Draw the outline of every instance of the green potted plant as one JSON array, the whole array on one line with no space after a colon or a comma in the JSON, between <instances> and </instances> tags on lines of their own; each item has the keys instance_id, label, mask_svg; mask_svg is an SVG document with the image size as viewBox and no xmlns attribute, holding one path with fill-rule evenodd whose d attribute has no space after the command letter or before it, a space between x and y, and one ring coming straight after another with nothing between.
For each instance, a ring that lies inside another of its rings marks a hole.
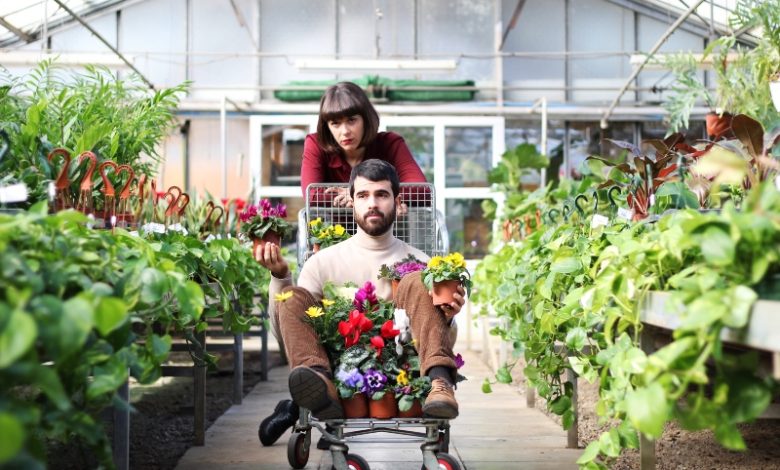
<instances>
[{"instance_id":1,"label":"green potted plant","mask_svg":"<svg viewBox=\"0 0 780 470\"><path fill-rule=\"evenodd\" d=\"M466 290L470 294L471 284L470 276L466 266L465 260L462 254L456 252L445 256L435 256L428 262L427 266L423 272L423 281L428 289L432 291L432 297L435 305L440 305L447 304L453 301L453 295L457 290L458 285L462 285Z\"/></svg>"},{"instance_id":2,"label":"green potted plant","mask_svg":"<svg viewBox=\"0 0 780 470\"><path fill-rule=\"evenodd\" d=\"M365 393L366 389L366 381L363 373L356 367L347 368L343 365L337 369L335 376L335 383L344 411L346 418L363 418L368 416L368 401Z\"/></svg>"},{"instance_id":3,"label":"green potted plant","mask_svg":"<svg viewBox=\"0 0 780 470\"><path fill-rule=\"evenodd\" d=\"M309 222L310 243L315 253L320 250L336 244L348 239L351 236L341 224L333 225L322 220L319 217Z\"/></svg>"},{"instance_id":4,"label":"green potted plant","mask_svg":"<svg viewBox=\"0 0 780 470\"><path fill-rule=\"evenodd\" d=\"M422 406L425 402L425 398L431 389L431 382L429 377L425 376L420 376L409 378L406 371L402 370L398 375L396 379L395 397L398 401L399 417L406 418L418 417L422 416Z\"/></svg>"},{"instance_id":5,"label":"green potted plant","mask_svg":"<svg viewBox=\"0 0 780 470\"><path fill-rule=\"evenodd\" d=\"M292 233L292 225L286 221L287 213L286 206L280 203L273 207L269 199L262 199L259 206L255 205L249 205L240 215L242 233L246 234L253 242L253 252L259 246L264 247L265 243L273 243L279 245L282 239Z\"/></svg>"}]
</instances>

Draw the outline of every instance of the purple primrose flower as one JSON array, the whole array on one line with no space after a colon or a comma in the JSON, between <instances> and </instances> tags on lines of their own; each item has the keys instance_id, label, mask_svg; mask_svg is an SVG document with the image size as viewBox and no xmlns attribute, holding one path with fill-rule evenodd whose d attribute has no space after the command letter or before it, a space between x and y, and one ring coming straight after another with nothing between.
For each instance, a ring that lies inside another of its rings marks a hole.
<instances>
[{"instance_id":1,"label":"purple primrose flower","mask_svg":"<svg viewBox=\"0 0 780 470\"><path fill-rule=\"evenodd\" d=\"M364 389L364 377L357 368L353 368L348 371L340 368L336 374L336 378L349 387L353 389Z\"/></svg>"},{"instance_id":2,"label":"purple primrose flower","mask_svg":"<svg viewBox=\"0 0 780 470\"><path fill-rule=\"evenodd\" d=\"M364 387L362 391L370 396L374 393L382 390L387 382L387 377L381 372L372 368L367 370L364 376L365 380Z\"/></svg>"},{"instance_id":3,"label":"purple primrose flower","mask_svg":"<svg viewBox=\"0 0 780 470\"><path fill-rule=\"evenodd\" d=\"M465 362L461 354L459 353L455 356L455 360L456 368L459 369L465 365Z\"/></svg>"}]
</instances>

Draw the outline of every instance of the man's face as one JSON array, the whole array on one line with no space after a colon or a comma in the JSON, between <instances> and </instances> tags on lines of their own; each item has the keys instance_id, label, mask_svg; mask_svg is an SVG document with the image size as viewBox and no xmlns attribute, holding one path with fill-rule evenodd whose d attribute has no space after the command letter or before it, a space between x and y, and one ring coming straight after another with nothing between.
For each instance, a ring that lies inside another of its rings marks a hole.
<instances>
[{"instance_id":1,"label":"man's face","mask_svg":"<svg viewBox=\"0 0 780 470\"><path fill-rule=\"evenodd\" d=\"M369 235L376 236L384 234L391 228L396 216L396 201L393 195L391 183L387 181L374 182L362 177L356 177L354 184L354 194L353 199L355 220L358 226Z\"/></svg>"}]
</instances>

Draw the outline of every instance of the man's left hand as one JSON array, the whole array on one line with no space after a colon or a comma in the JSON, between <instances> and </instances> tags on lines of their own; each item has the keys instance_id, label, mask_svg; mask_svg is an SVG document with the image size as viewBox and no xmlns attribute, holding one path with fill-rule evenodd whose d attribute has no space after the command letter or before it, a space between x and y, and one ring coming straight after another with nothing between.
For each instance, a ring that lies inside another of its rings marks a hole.
<instances>
[{"instance_id":1,"label":"man's left hand","mask_svg":"<svg viewBox=\"0 0 780 470\"><path fill-rule=\"evenodd\" d=\"M440 305L439 307L444 314L447 319L450 320L459 313L465 303L465 291L463 286L458 285L457 292L453 294L453 302L448 303ZM431 291L429 291L429 295L433 295Z\"/></svg>"}]
</instances>

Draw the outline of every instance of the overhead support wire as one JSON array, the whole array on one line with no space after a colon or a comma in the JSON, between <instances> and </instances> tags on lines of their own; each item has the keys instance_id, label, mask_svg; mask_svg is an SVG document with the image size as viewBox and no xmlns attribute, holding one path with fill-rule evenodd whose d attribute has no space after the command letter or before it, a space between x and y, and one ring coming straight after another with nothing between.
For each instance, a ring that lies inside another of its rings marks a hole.
<instances>
[{"instance_id":1,"label":"overhead support wire","mask_svg":"<svg viewBox=\"0 0 780 470\"><path fill-rule=\"evenodd\" d=\"M509 23L507 27L502 36L498 51L502 50L505 44L510 31L515 28L521 12L527 0L518 0L516 6Z\"/></svg>"},{"instance_id":2,"label":"overhead support wire","mask_svg":"<svg viewBox=\"0 0 780 470\"><path fill-rule=\"evenodd\" d=\"M237 20L240 26L246 31L249 38L255 51L258 51L259 49L257 42L253 36L251 30L248 25L243 13L235 2L235 0L229 0Z\"/></svg>"},{"instance_id":3,"label":"overhead support wire","mask_svg":"<svg viewBox=\"0 0 780 470\"><path fill-rule=\"evenodd\" d=\"M61 7L72 17L89 31L118 57L132 70L136 73L145 84L151 89L155 88L153 84L117 49L111 44L98 32L87 23L76 13L64 4L63 0L53 0Z\"/></svg>"},{"instance_id":4,"label":"overhead support wire","mask_svg":"<svg viewBox=\"0 0 780 470\"><path fill-rule=\"evenodd\" d=\"M602 129L606 129L608 126L607 122L615 108L626 91L652 57L661 47L668 38L705 0L696 0L664 33L646 55L644 60L632 73L621 88L617 95L603 116L600 124Z\"/></svg>"}]
</instances>

